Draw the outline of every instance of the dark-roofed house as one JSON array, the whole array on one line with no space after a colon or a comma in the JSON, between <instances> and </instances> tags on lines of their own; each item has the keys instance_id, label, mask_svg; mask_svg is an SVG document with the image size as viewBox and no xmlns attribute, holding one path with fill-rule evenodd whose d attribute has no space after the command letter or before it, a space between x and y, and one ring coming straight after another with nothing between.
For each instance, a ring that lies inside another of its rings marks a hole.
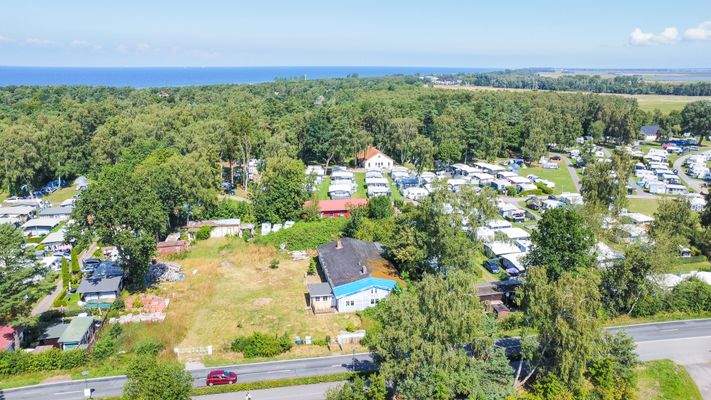
<instances>
[{"instance_id":1,"label":"dark-roofed house","mask_svg":"<svg viewBox=\"0 0 711 400\"><path fill-rule=\"evenodd\" d=\"M396 286L396 281L389 279L379 278L371 276L374 266L388 262L382 258L383 249L378 244L350 238L344 238L317 247L319 263L326 281L322 283L309 285L309 296L314 312L323 312L335 310L342 312L352 312L362 310L372 306L389 295Z\"/></svg>"},{"instance_id":2,"label":"dark-roofed house","mask_svg":"<svg viewBox=\"0 0 711 400\"><path fill-rule=\"evenodd\" d=\"M661 127L655 124L653 125L645 125L640 128L640 132L642 140L649 142L657 141L661 132Z\"/></svg>"},{"instance_id":3,"label":"dark-roofed house","mask_svg":"<svg viewBox=\"0 0 711 400\"><path fill-rule=\"evenodd\" d=\"M80 295L80 299L84 302L86 307L93 307L106 308L112 304L119 296L122 285L123 276L98 276L94 275L88 278L83 278L77 290Z\"/></svg>"},{"instance_id":4,"label":"dark-roofed house","mask_svg":"<svg viewBox=\"0 0 711 400\"><path fill-rule=\"evenodd\" d=\"M62 350L68 350L78 348L86 348L93 342L96 331L96 322L92 316L78 316L73 318L59 338L57 343Z\"/></svg>"},{"instance_id":5,"label":"dark-roofed house","mask_svg":"<svg viewBox=\"0 0 711 400\"><path fill-rule=\"evenodd\" d=\"M65 331L70 324L67 322L59 322L51 325L47 326L39 337L38 340L40 346L49 346L59 348L59 339Z\"/></svg>"},{"instance_id":6,"label":"dark-roofed house","mask_svg":"<svg viewBox=\"0 0 711 400\"><path fill-rule=\"evenodd\" d=\"M66 206L59 207L49 207L41 209L38 213L38 217L44 217L53 218L61 220L68 220L72 212L72 207Z\"/></svg>"}]
</instances>

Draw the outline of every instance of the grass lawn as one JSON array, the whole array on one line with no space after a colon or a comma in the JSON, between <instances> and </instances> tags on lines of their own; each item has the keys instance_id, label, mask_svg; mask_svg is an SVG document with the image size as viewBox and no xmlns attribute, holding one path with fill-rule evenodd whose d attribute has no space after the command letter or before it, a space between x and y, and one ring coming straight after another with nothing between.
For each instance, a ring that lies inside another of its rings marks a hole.
<instances>
[{"instance_id":1,"label":"grass lawn","mask_svg":"<svg viewBox=\"0 0 711 400\"><path fill-rule=\"evenodd\" d=\"M671 270L665 272L677 274L683 273L687 273L693 271L711 271L711 262L708 261L705 256L695 256L697 257L683 258L680 257L676 259L674 264L671 266Z\"/></svg>"},{"instance_id":2,"label":"grass lawn","mask_svg":"<svg viewBox=\"0 0 711 400\"><path fill-rule=\"evenodd\" d=\"M563 192L577 192L573 181L567 169L563 164L557 169L546 169L539 167L531 167L520 169L518 173L522 176L526 176L530 174L536 175L541 178L549 180L555 183L556 187L553 190L555 194L559 194Z\"/></svg>"},{"instance_id":3,"label":"grass lawn","mask_svg":"<svg viewBox=\"0 0 711 400\"><path fill-rule=\"evenodd\" d=\"M678 399L691 400L702 400L699 390L685 369L669 360L645 362L637 371L638 383L638 398L648 400L674 400Z\"/></svg>"},{"instance_id":4,"label":"grass lawn","mask_svg":"<svg viewBox=\"0 0 711 400\"><path fill-rule=\"evenodd\" d=\"M403 200L403 197L398 188L390 176L387 177L389 184L389 188L390 186L392 200L396 201L399 200Z\"/></svg>"},{"instance_id":5,"label":"grass lawn","mask_svg":"<svg viewBox=\"0 0 711 400\"><path fill-rule=\"evenodd\" d=\"M687 96L665 95L638 95L620 94L602 93L599 95L614 96L618 96L632 98L636 99L640 108L645 111L651 111L658 109L664 113L669 113L670 111L677 110L681 111L687 103L703 100L711 100L711 96ZM475 91L480 90L526 91L533 91L530 89L515 89L505 88L483 87L467 87L445 86L436 86L436 88L454 90L458 89L473 90Z\"/></svg>"},{"instance_id":6,"label":"grass lawn","mask_svg":"<svg viewBox=\"0 0 711 400\"><path fill-rule=\"evenodd\" d=\"M356 191L353 197L356 198L366 198L367 196L366 188L365 183L365 173L363 172L355 172L355 175Z\"/></svg>"},{"instance_id":7,"label":"grass lawn","mask_svg":"<svg viewBox=\"0 0 711 400\"><path fill-rule=\"evenodd\" d=\"M627 97L632 97L636 99L641 109L645 111L651 111L658 109L665 114L675 110L681 111L687 103L702 100L709 100L711 97L697 96L685 96L663 95L632 95Z\"/></svg>"},{"instance_id":8,"label":"grass lawn","mask_svg":"<svg viewBox=\"0 0 711 400\"><path fill-rule=\"evenodd\" d=\"M52 204L52 205L57 206L62 202L72 197L76 194L76 189L74 186L70 186L58 190L44 197L44 199Z\"/></svg>"},{"instance_id":9,"label":"grass lawn","mask_svg":"<svg viewBox=\"0 0 711 400\"><path fill-rule=\"evenodd\" d=\"M187 278L181 282L162 284L158 290L158 294L171 298L166 320L160 324L143 324L135 327L135 337L157 337L166 344L166 348L203 346L212 345L216 351L214 357L224 361L239 361L237 354L227 351L228 346L235 337L249 334L256 331L273 334L287 334L291 336L310 336L323 339L326 335L334 336L347 327L360 327L360 320L356 314L332 314L314 315L306 306L305 298L306 282L305 275L309 261L293 261L289 258L280 257L274 247L249 244L236 237L198 242L184 258L178 261L183 267ZM328 354L326 347L312 346L296 346L283 358ZM273 258L281 258L278 269L268 268Z\"/></svg>"},{"instance_id":10,"label":"grass lawn","mask_svg":"<svg viewBox=\"0 0 711 400\"><path fill-rule=\"evenodd\" d=\"M318 188L317 195L317 199L320 200L325 200L329 199L329 195L330 177L328 176L324 176L322 181Z\"/></svg>"},{"instance_id":11,"label":"grass lawn","mask_svg":"<svg viewBox=\"0 0 711 400\"><path fill-rule=\"evenodd\" d=\"M641 213L650 216L652 216L657 209L659 205L658 199L654 198L629 198L627 207L628 211Z\"/></svg>"}]
</instances>

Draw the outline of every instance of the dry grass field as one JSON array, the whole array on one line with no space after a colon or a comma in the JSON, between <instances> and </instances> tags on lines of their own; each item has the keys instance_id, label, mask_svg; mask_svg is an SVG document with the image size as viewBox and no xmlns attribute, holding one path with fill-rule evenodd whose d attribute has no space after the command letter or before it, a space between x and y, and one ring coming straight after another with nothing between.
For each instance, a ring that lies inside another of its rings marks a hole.
<instances>
[{"instance_id":1,"label":"dry grass field","mask_svg":"<svg viewBox=\"0 0 711 400\"><path fill-rule=\"evenodd\" d=\"M305 298L307 261L293 261L287 257L280 257L274 248L249 244L235 237L198 242L183 259L178 260L187 276L183 282L162 284L155 292L171 299L166 320L160 324L143 324L132 327L131 342L137 342L146 337L158 338L170 349L177 347L213 346L219 359L236 361L237 355L226 351L233 338L257 331L272 334L286 334L292 337L297 335L323 339L327 335L334 336L347 327L360 328L360 318L354 314L335 314L315 315L307 308ZM311 346L297 346L285 357L323 354L329 352L325 347ZM269 263L276 258L280 259L279 268L271 269Z\"/></svg>"}]
</instances>

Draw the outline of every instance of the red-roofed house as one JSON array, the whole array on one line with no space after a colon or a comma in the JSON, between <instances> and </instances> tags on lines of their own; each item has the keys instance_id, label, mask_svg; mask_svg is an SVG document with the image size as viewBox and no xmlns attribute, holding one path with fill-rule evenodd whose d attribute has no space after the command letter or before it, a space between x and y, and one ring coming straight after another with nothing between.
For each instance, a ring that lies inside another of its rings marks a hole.
<instances>
[{"instance_id":1,"label":"red-roofed house","mask_svg":"<svg viewBox=\"0 0 711 400\"><path fill-rule=\"evenodd\" d=\"M351 199L346 199L324 200L318 201L317 205L321 217L350 217L350 211L354 208L367 205L367 199L357 198L353 198ZM306 205L308 206L311 202L307 200Z\"/></svg>"},{"instance_id":2,"label":"red-roofed house","mask_svg":"<svg viewBox=\"0 0 711 400\"><path fill-rule=\"evenodd\" d=\"M15 329L9 326L0 326L0 351L10 351L15 349L15 343L14 339Z\"/></svg>"},{"instance_id":3,"label":"red-roofed house","mask_svg":"<svg viewBox=\"0 0 711 400\"><path fill-rule=\"evenodd\" d=\"M390 170L396 163L389 157L373 146L369 146L365 151L358 153L358 162L361 167L368 169L383 169Z\"/></svg>"}]
</instances>

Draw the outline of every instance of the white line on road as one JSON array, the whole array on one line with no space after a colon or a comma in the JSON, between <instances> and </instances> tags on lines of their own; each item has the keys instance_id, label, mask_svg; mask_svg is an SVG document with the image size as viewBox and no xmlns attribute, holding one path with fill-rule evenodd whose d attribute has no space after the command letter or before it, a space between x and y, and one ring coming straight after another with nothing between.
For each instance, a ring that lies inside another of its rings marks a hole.
<instances>
[{"instance_id":1,"label":"white line on road","mask_svg":"<svg viewBox=\"0 0 711 400\"><path fill-rule=\"evenodd\" d=\"M282 370L276 370L257 372L249 372L239 373L237 374L241 376L248 375L271 374L284 373L293 372L293 370L289 369L284 369Z\"/></svg>"},{"instance_id":2,"label":"white line on road","mask_svg":"<svg viewBox=\"0 0 711 400\"><path fill-rule=\"evenodd\" d=\"M690 340L707 339L711 339L711 336L697 336L695 337L671 338L667 339L645 340L635 340L636 344L645 343L662 342L675 341Z\"/></svg>"},{"instance_id":3,"label":"white line on road","mask_svg":"<svg viewBox=\"0 0 711 400\"><path fill-rule=\"evenodd\" d=\"M65 392L58 392L53 394L59 396L61 395L72 394L79 393L83 393L83 391L69 391Z\"/></svg>"}]
</instances>

